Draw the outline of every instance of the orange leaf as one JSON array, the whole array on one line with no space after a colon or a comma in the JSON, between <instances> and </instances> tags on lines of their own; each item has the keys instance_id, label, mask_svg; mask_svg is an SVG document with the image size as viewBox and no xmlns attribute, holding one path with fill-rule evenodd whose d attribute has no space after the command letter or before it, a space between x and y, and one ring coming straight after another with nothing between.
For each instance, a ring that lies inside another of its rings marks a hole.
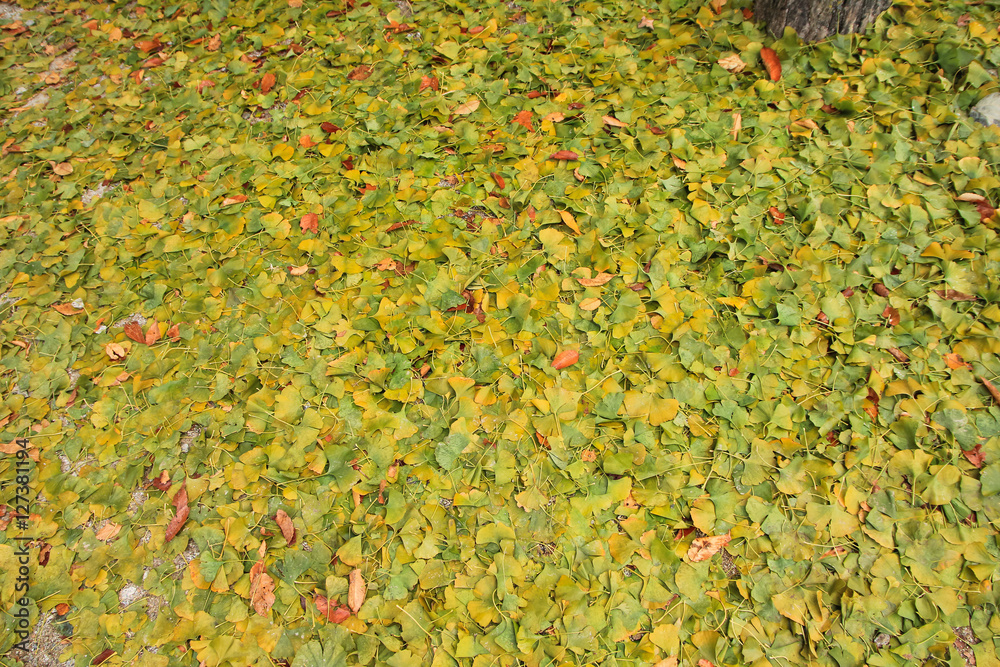
<instances>
[{"instance_id":1,"label":"orange leaf","mask_svg":"<svg viewBox=\"0 0 1000 667\"><path fill-rule=\"evenodd\" d=\"M295 543L296 533L292 520L288 514L283 510L279 509L276 513L276 520L288 545L292 545Z\"/></svg>"},{"instance_id":2,"label":"orange leaf","mask_svg":"<svg viewBox=\"0 0 1000 667\"><path fill-rule=\"evenodd\" d=\"M671 156L673 164L679 169L686 169L687 162L675 156Z\"/></svg>"},{"instance_id":3,"label":"orange leaf","mask_svg":"<svg viewBox=\"0 0 1000 667\"><path fill-rule=\"evenodd\" d=\"M579 284L586 287L599 286L604 285L614 278L614 274L612 274L602 272L593 278L578 278Z\"/></svg>"},{"instance_id":4,"label":"orange leaf","mask_svg":"<svg viewBox=\"0 0 1000 667\"><path fill-rule=\"evenodd\" d=\"M121 530L122 526L113 522L109 522L102 527L95 535L96 539L103 541L112 539L118 535Z\"/></svg>"},{"instance_id":5,"label":"orange leaf","mask_svg":"<svg viewBox=\"0 0 1000 667\"><path fill-rule=\"evenodd\" d=\"M260 85L260 89L263 94L269 93L273 88L276 82L276 78L275 74L271 72L268 72L262 77Z\"/></svg>"},{"instance_id":6,"label":"orange leaf","mask_svg":"<svg viewBox=\"0 0 1000 667\"><path fill-rule=\"evenodd\" d=\"M521 125L530 131L533 131L532 120L532 112L529 110L522 110L516 114L511 122Z\"/></svg>"},{"instance_id":7,"label":"orange leaf","mask_svg":"<svg viewBox=\"0 0 1000 667\"><path fill-rule=\"evenodd\" d=\"M949 353L942 355L948 367L952 370L968 366L967 364L959 354L955 353Z\"/></svg>"},{"instance_id":8,"label":"orange leaf","mask_svg":"<svg viewBox=\"0 0 1000 667\"><path fill-rule=\"evenodd\" d=\"M51 306L62 315L68 316L77 314L83 311L83 309L74 307L71 303L64 303Z\"/></svg>"},{"instance_id":9,"label":"orange leaf","mask_svg":"<svg viewBox=\"0 0 1000 667\"><path fill-rule=\"evenodd\" d=\"M590 449L586 449L581 454L581 460L585 462L592 462L596 461L597 457L597 451Z\"/></svg>"},{"instance_id":10,"label":"orange leaf","mask_svg":"<svg viewBox=\"0 0 1000 667\"><path fill-rule=\"evenodd\" d=\"M240 194L225 198L221 205L225 207L233 204L242 203L247 201L247 195Z\"/></svg>"},{"instance_id":11,"label":"orange leaf","mask_svg":"<svg viewBox=\"0 0 1000 667\"><path fill-rule=\"evenodd\" d=\"M123 326L123 330L127 337L136 342L145 344L145 335L142 330L140 325L134 321L130 321Z\"/></svg>"},{"instance_id":12,"label":"orange leaf","mask_svg":"<svg viewBox=\"0 0 1000 667\"><path fill-rule=\"evenodd\" d=\"M625 128L629 125L611 116L606 115L602 117L602 121L607 125L612 126L610 127Z\"/></svg>"},{"instance_id":13,"label":"orange leaf","mask_svg":"<svg viewBox=\"0 0 1000 667\"><path fill-rule=\"evenodd\" d=\"M365 600L367 588L361 570L356 568L350 572L349 579L348 603L351 610L356 613L359 611Z\"/></svg>"},{"instance_id":14,"label":"orange leaf","mask_svg":"<svg viewBox=\"0 0 1000 667\"><path fill-rule=\"evenodd\" d=\"M569 211L560 210L558 212L564 224L565 224L578 235L582 233L573 215Z\"/></svg>"},{"instance_id":15,"label":"orange leaf","mask_svg":"<svg viewBox=\"0 0 1000 667\"><path fill-rule=\"evenodd\" d=\"M146 345L150 346L157 342L161 337L158 322L154 319L148 328L143 341Z\"/></svg>"},{"instance_id":16,"label":"orange leaf","mask_svg":"<svg viewBox=\"0 0 1000 667\"><path fill-rule=\"evenodd\" d=\"M697 538L693 541L687 553L688 561L697 562L708 560L731 541L731 535L727 532L726 534L715 536L709 536Z\"/></svg>"},{"instance_id":17,"label":"orange leaf","mask_svg":"<svg viewBox=\"0 0 1000 667\"><path fill-rule=\"evenodd\" d=\"M303 275L308 272L310 266L306 265L299 266L294 266L289 269L290 275L295 276L299 276Z\"/></svg>"},{"instance_id":18,"label":"orange leaf","mask_svg":"<svg viewBox=\"0 0 1000 667\"><path fill-rule=\"evenodd\" d=\"M108 357L113 360L119 360L124 358L127 354L127 350L121 345L117 343L108 343L105 348L105 351Z\"/></svg>"},{"instance_id":19,"label":"orange leaf","mask_svg":"<svg viewBox=\"0 0 1000 667\"><path fill-rule=\"evenodd\" d=\"M576 350L565 350L558 353L553 360L552 367L556 369L563 369L576 363L579 359L579 352Z\"/></svg>"},{"instance_id":20,"label":"orange leaf","mask_svg":"<svg viewBox=\"0 0 1000 667\"><path fill-rule=\"evenodd\" d=\"M886 306L882 314L882 317L887 319L890 326L895 326L899 324L900 320L900 315L898 310L890 306Z\"/></svg>"},{"instance_id":21,"label":"orange leaf","mask_svg":"<svg viewBox=\"0 0 1000 667\"><path fill-rule=\"evenodd\" d=\"M170 339L175 341L179 339L179 324L174 324L167 330L166 334Z\"/></svg>"},{"instance_id":22,"label":"orange leaf","mask_svg":"<svg viewBox=\"0 0 1000 667\"><path fill-rule=\"evenodd\" d=\"M776 81L780 80L782 72L782 67L775 51L768 47L763 47L760 52L761 58L767 70L769 76L772 81Z\"/></svg>"},{"instance_id":23,"label":"orange leaf","mask_svg":"<svg viewBox=\"0 0 1000 667\"><path fill-rule=\"evenodd\" d=\"M505 188L505 182L504 178L495 172L491 173L492 178L496 184L501 190Z\"/></svg>"},{"instance_id":24,"label":"orange leaf","mask_svg":"<svg viewBox=\"0 0 1000 667\"><path fill-rule=\"evenodd\" d=\"M318 215L314 213L310 213L302 216L300 220L300 227L303 232L309 232L318 233Z\"/></svg>"},{"instance_id":25,"label":"orange leaf","mask_svg":"<svg viewBox=\"0 0 1000 667\"><path fill-rule=\"evenodd\" d=\"M220 35L216 34L210 38L206 44L206 50L211 51L217 51L221 46L222 39Z\"/></svg>"},{"instance_id":26,"label":"orange leaf","mask_svg":"<svg viewBox=\"0 0 1000 667\"><path fill-rule=\"evenodd\" d=\"M566 150L560 150L550 156L549 160L576 160L579 158L578 154L572 151Z\"/></svg>"},{"instance_id":27,"label":"orange leaf","mask_svg":"<svg viewBox=\"0 0 1000 667\"><path fill-rule=\"evenodd\" d=\"M776 225L780 225L784 223L785 214L776 207L772 205L769 209L770 214Z\"/></svg>"},{"instance_id":28,"label":"orange leaf","mask_svg":"<svg viewBox=\"0 0 1000 667\"><path fill-rule=\"evenodd\" d=\"M373 70L371 66L365 65L359 65L351 71L351 72L348 76L348 80L357 81L365 80L371 76Z\"/></svg>"},{"instance_id":29,"label":"orange leaf","mask_svg":"<svg viewBox=\"0 0 1000 667\"><path fill-rule=\"evenodd\" d=\"M439 84L438 80L436 76L429 76L425 75L421 77L421 81L418 92L421 92L426 89L429 88L436 91L439 90Z\"/></svg>"}]
</instances>

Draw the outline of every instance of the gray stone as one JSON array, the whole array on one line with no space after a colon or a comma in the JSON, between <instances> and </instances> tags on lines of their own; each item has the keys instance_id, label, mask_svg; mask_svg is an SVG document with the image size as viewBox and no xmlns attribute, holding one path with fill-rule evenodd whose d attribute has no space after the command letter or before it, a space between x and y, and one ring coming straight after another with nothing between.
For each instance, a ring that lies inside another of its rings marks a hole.
<instances>
[{"instance_id":1,"label":"gray stone","mask_svg":"<svg viewBox=\"0 0 1000 667\"><path fill-rule=\"evenodd\" d=\"M1000 93L992 93L981 100L970 110L969 114L971 118L985 125L995 125L1000 126Z\"/></svg>"}]
</instances>

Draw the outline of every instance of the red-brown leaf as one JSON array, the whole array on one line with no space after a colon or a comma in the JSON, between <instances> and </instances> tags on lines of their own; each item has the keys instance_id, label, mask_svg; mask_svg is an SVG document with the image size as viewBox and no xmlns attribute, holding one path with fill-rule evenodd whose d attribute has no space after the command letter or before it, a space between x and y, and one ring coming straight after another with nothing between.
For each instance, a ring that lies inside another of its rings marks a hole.
<instances>
[{"instance_id":1,"label":"red-brown leaf","mask_svg":"<svg viewBox=\"0 0 1000 667\"><path fill-rule=\"evenodd\" d=\"M413 219L394 223L388 227L386 231L389 232L395 231L414 224L418 224L418 220L411 220Z\"/></svg>"},{"instance_id":2,"label":"red-brown leaf","mask_svg":"<svg viewBox=\"0 0 1000 667\"><path fill-rule=\"evenodd\" d=\"M981 444L977 444L972 450L963 450L962 453L975 468L981 468L985 460L985 454L983 453Z\"/></svg>"},{"instance_id":3,"label":"red-brown leaf","mask_svg":"<svg viewBox=\"0 0 1000 667\"><path fill-rule=\"evenodd\" d=\"M765 65L769 76L772 81L776 81L780 80L782 72L782 67L775 51L768 47L763 47L760 52L761 58Z\"/></svg>"},{"instance_id":4,"label":"red-brown leaf","mask_svg":"<svg viewBox=\"0 0 1000 667\"><path fill-rule=\"evenodd\" d=\"M348 76L348 79L354 81L360 81L365 80L371 76L373 70L371 66L365 65L359 65L358 67L354 68Z\"/></svg>"},{"instance_id":5,"label":"red-brown leaf","mask_svg":"<svg viewBox=\"0 0 1000 667\"><path fill-rule=\"evenodd\" d=\"M425 75L421 77L421 82L419 87L418 92L421 92L426 89L430 89L435 91L439 90L439 82L436 76L431 76Z\"/></svg>"},{"instance_id":6,"label":"red-brown leaf","mask_svg":"<svg viewBox=\"0 0 1000 667\"><path fill-rule=\"evenodd\" d=\"M276 513L276 520L288 545L292 545L295 543L296 533L292 520L288 514L283 510L279 509Z\"/></svg>"},{"instance_id":7,"label":"red-brown leaf","mask_svg":"<svg viewBox=\"0 0 1000 667\"><path fill-rule=\"evenodd\" d=\"M166 334L170 339L175 341L179 339L179 324L174 324L167 330Z\"/></svg>"},{"instance_id":8,"label":"red-brown leaf","mask_svg":"<svg viewBox=\"0 0 1000 667\"><path fill-rule=\"evenodd\" d=\"M981 217L981 221L984 221L994 216L996 209L987 202L980 202L976 203L977 210Z\"/></svg>"},{"instance_id":9,"label":"red-brown leaf","mask_svg":"<svg viewBox=\"0 0 1000 667\"><path fill-rule=\"evenodd\" d=\"M491 173L492 178L496 184L501 190L505 188L505 182L504 178L495 172Z\"/></svg>"},{"instance_id":10,"label":"red-brown leaf","mask_svg":"<svg viewBox=\"0 0 1000 667\"><path fill-rule=\"evenodd\" d=\"M553 160L576 160L579 158L578 154L572 151L566 150L561 150L552 154L552 156L548 159Z\"/></svg>"},{"instance_id":11,"label":"red-brown leaf","mask_svg":"<svg viewBox=\"0 0 1000 667\"><path fill-rule=\"evenodd\" d=\"M909 359L908 355L907 355L897 347L892 347L888 349L888 350L891 355L898 361L901 363L908 363Z\"/></svg>"},{"instance_id":12,"label":"red-brown leaf","mask_svg":"<svg viewBox=\"0 0 1000 667\"><path fill-rule=\"evenodd\" d=\"M894 308L890 306L886 306L882 314L882 317L887 319L890 326L895 326L899 324L900 320L900 315L898 309Z\"/></svg>"},{"instance_id":13,"label":"red-brown leaf","mask_svg":"<svg viewBox=\"0 0 1000 667\"><path fill-rule=\"evenodd\" d=\"M123 329L127 337L136 342L139 343L145 344L145 335L142 330L140 325L134 321L130 321L123 326Z\"/></svg>"},{"instance_id":14,"label":"red-brown leaf","mask_svg":"<svg viewBox=\"0 0 1000 667\"><path fill-rule=\"evenodd\" d=\"M579 359L579 352L576 350L563 350L556 355L552 363L552 367L556 369L563 369L576 363Z\"/></svg>"},{"instance_id":15,"label":"red-brown leaf","mask_svg":"<svg viewBox=\"0 0 1000 667\"><path fill-rule=\"evenodd\" d=\"M314 599L315 605L320 614L327 620L337 624L341 623L351 616L351 611L349 607L329 600L326 596L315 594Z\"/></svg>"},{"instance_id":16,"label":"red-brown leaf","mask_svg":"<svg viewBox=\"0 0 1000 667\"><path fill-rule=\"evenodd\" d=\"M776 225L781 225L784 223L785 215L784 213L780 211L777 207L773 206L769 207L769 212Z\"/></svg>"},{"instance_id":17,"label":"red-brown leaf","mask_svg":"<svg viewBox=\"0 0 1000 667\"><path fill-rule=\"evenodd\" d=\"M875 283L871 289L878 295L884 297L888 297L890 293L883 283Z\"/></svg>"},{"instance_id":18,"label":"red-brown leaf","mask_svg":"<svg viewBox=\"0 0 1000 667\"><path fill-rule=\"evenodd\" d=\"M190 508L186 505L179 509L166 528L165 541L168 542L174 538L179 533L190 513Z\"/></svg>"},{"instance_id":19,"label":"red-brown leaf","mask_svg":"<svg viewBox=\"0 0 1000 667\"><path fill-rule=\"evenodd\" d=\"M276 78L274 73L268 72L262 77L260 85L260 89L263 94L267 94L273 89L276 82Z\"/></svg>"},{"instance_id":20,"label":"red-brown leaf","mask_svg":"<svg viewBox=\"0 0 1000 667\"><path fill-rule=\"evenodd\" d=\"M303 232L307 232L318 233L318 215L314 213L310 213L302 216L300 220L300 227Z\"/></svg>"},{"instance_id":21,"label":"red-brown leaf","mask_svg":"<svg viewBox=\"0 0 1000 667\"><path fill-rule=\"evenodd\" d=\"M91 665L99 665L103 663L108 660L111 656L115 654L115 650L108 648L103 651L93 658Z\"/></svg>"}]
</instances>

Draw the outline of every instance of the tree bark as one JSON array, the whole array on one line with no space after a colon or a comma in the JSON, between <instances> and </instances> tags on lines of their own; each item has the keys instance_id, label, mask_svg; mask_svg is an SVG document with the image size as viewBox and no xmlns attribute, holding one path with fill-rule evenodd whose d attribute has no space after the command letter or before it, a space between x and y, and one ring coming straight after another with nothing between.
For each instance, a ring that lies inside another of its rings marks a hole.
<instances>
[{"instance_id":1,"label":"tree bark","mask_svg":"<svg viewBox=\"0 0 1000 667\"><path fill-rule=\"evenodd\" d=\"M792 27L801 39L808 42L820 40L834 34L842 34L862 32L884 11L891 5L892 0L755 0L754 15L766 24L769 31L776 37L780 38L783 34L785 27Z\"/></svg>"}]
</instances>

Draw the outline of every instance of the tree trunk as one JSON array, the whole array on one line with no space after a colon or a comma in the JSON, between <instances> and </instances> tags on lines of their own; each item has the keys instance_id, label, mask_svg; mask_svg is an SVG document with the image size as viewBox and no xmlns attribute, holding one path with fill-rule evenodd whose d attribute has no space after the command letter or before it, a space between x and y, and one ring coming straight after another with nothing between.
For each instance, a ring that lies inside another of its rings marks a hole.
<instances>
[{"instance_id":1,"label":"tree trunk","mask_svg":"<svg viewBox=\"0 0 1000 667\"><path fill-rule=\"evenodd\" d=\"M834 34L862 32L884 11L891 5L892 0L756 0L754 10L756 18L766 23L768 30L776 37L780 38L787 26L793 28L801 39L808 42L820 40Z\"/></svg>"}]
</instances>

